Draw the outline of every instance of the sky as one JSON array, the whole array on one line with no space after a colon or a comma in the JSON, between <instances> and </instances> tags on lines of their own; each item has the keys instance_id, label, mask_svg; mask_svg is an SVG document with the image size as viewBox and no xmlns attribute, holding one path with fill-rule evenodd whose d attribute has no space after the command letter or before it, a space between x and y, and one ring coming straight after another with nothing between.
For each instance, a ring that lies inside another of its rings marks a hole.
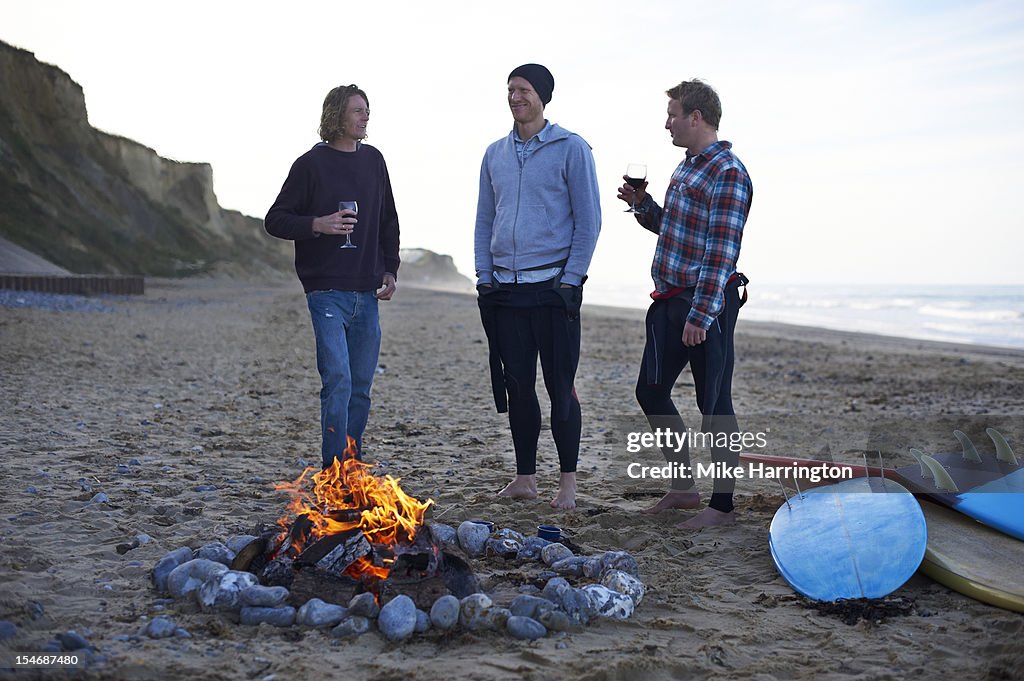
<instances>
[{"instance_id":1,"label":"sky","mask_svg":"<svg viewBox=\"0 0 1024 681\"><path fill-rule=\"evenodd\" d=\"M512 122L506 99L507 74L522 62L541 62L553 72L556 87L546 118L582 135L593 148L602 196L603 226L587 284L592 292L648 292L655 237L637 226L615 195L628 162L646 163L650 190L659 201L682 154L665 131L666 88L698 76L718 89L724 108L719 137L728 140L751 174L755 194L738 265L756 283L1024 284L1024 204L1015 198L1024 188L1024 5L1016 1L779 1L599 0L501 3L468 1L350 3L345 0L145 3L134 1L0 0L0 38L64 70L83 87L91 125L137 141L173 160L211 163L220 205L260 218L272 204L293 160L315 144L323 96L337 84L356 83L369 93L372 114L367 142L381 149L388 164L401 221L403 247L420 247L451 255L462 273L473 274L473 233L480 163L486 145L510 132Z\"/></svg>"}]
</instances>

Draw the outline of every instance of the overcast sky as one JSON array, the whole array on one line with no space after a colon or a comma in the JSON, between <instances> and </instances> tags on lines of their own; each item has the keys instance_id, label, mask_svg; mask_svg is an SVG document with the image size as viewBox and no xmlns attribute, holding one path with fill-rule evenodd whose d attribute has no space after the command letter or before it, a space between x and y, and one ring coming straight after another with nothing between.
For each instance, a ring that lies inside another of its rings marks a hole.
<instances>
[{"instance_id":1,"label":"overcast sky","mask_svg":"<svg viewBox=\"0 0 1024 681\"><path fill-rule=\"evenodd\" d=\"M452 254L463 273L472 273L472 238L479 168L484 148L512 127L505 95L507 72L525 61L548 65L557 81L547 117L586 138L595 151L604 208L603 228L590 274L592 289L650 289L649 268L655 237L636 226L614 194L628 162L646 162L651 191L660 201L670 174L682 155L663 128L667 87L695 76L717 87L725 108L719 136L730 141L752 175L755 193L739 264L756 282L1024 283L1024 225L1020 197L1024 183L1024 2L726 1L459 2L249 2L185 0L173 3L0 0L0 38L64 70L83 87L92 125L147 145L169 159L211 163L220 204L260 218L272 203L292 161L315 143L321 103L329 88L354 81L369 93L372 112L369 140L388 161L401 219L403 245Z\"/></svg>"}]
</instances>

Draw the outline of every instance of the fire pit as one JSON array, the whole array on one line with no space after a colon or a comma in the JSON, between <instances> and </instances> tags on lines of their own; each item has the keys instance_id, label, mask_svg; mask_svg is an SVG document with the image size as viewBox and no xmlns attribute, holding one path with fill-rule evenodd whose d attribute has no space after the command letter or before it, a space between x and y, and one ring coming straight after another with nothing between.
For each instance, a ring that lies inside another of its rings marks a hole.
<instances>
[{"instance_id":1,"label":"fire pit","mask_svg":"<svg viewBox=\"0 0 1024 681\"><path fill-rule=\"evenodd\" d=\"M386 601L400 594L408 595L419 608L429 608L441 595L450 594L462 598L480 589L465 557L435 541L423 518L433 501L422 502L408 495L391 475L380 477L371 474L372 466L356 459L354 444L350 439L348 450L330 468L317 472L308 467L294 482L275 484L274 488L285 491L292 497L276 527L261 534L237 554L230 566L232 570L252 572L266 586L283 586L291 592L290 603L297 606L313 598L341 604L367 591Z\"/></svg>"},{"instance_id":2,"label":"fire pit","mask_svg":"<svg viewBox=\"0 0 1024 681\"><path fill-rule=\"evenodd\" d=\"M522 639L535 639L554 631L576 630L596 617L623 619L630 617L644 595L635 560L628 553L611 551L591 556L577 556L569 546L479 521L464 521L458 528L424 521L432 500L422 502L406 494L394 477L372 475L372 466L356 459L352 441L342 458L322 472L307 468L295 481L274 485L291 496L285 511L276 524L195 550L185 547L169 553L155 565L152 575L155 588L178 599L194 599L202 609L234 613L242 624L301 625L332 628L331 635L349 637L369 631L372 619L389 640L403 640L415 631L464 629L473 631L502 630ZM471 564L485 558L522 565L543 563L545 570L522 586L506 608L482 593ZM163 623L155 629L165 633L176 629Z\"/></svg>"}]
</instances>

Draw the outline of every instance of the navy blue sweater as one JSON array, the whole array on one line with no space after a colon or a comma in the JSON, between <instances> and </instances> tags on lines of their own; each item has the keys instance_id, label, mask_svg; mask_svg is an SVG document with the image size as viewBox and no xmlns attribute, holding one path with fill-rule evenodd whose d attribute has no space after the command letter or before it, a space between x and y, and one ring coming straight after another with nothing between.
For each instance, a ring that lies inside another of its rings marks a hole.
<instances>
[{"instance_id":1,"label":"navy blue sweater","mask_svg":"<svg viewBox=\"0 0 1024 681\"><path fill-rule=\"evenodd\" d=\"M356 291L380 289L385 271L397 276L399 265L399 223L386 164L380 152L370 145L360 144L355 152L341 152L320 142L294 162L275 202L266 215L265 228L270 235L295 242L295 270L306 292L330 289ZM359 207L356 226L351 236L355 249L341 249L345 237L313 233L312 219L337 212L340 200L356 200Z\"/></svg>"}]
</instances>

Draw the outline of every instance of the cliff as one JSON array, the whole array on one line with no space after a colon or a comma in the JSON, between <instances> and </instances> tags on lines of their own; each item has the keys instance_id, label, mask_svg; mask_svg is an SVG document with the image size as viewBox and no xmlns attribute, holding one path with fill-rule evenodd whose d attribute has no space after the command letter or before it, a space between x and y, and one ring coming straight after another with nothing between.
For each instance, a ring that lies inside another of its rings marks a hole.
<instances>
[{"instance_id":1,"label":"cliff","mask_svg":"<svg viewBox=\"0 0 1024 681\"><path fill-rule=\"evenodd\" d=\"M194 274L261 275L291 272L291 245L265 235L261 220L220 208L213 190L211 165L199 163L183 163L160 157L155 151L136 142L94 129L89 123L83 89L59 68L39 62L33 54L0 41L0 190L0 236L70 272L135 274L172 277Z\"/></svg>"},{"instance_id":2,"label":"cliff","mask_svg":"<svg viewBox=\"0 0 1024 681\"><path fill-rule=\"evenodd\" d=\"M451 256L438 254L424 249L402 249L399 276L400 285L408 284L419 287L458 292L475 292L475 287L473 281L458 271Z\"/></svg>"}]
</instances>

